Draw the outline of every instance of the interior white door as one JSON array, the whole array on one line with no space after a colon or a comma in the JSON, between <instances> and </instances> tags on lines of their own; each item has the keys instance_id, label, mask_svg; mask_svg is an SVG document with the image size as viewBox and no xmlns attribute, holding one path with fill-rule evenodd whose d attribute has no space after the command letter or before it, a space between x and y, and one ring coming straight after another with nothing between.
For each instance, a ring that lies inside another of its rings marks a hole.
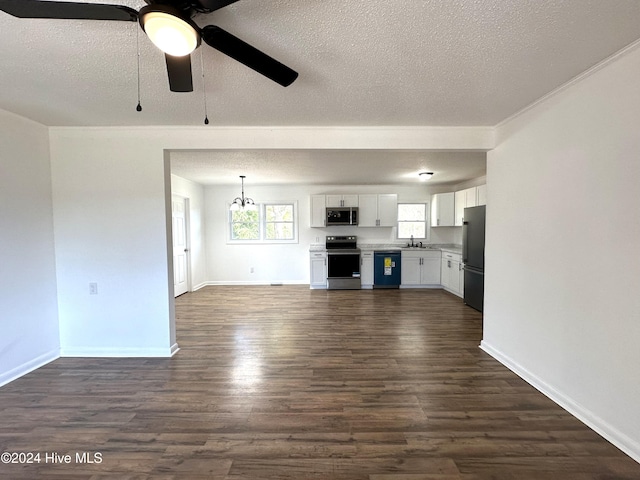
<instances>
[{"instance_id":1,"label":"interior white door","mask_svg":"<svg viewBox=\"0 0 640 480\"><path fill-rule=\"evenodd\" d=\"M174 280L174 294L176 297L189 291L188 272L188 247L186 199L176 195L172 195L172 226L173 258Z\"/></svg>"}]
</instances>

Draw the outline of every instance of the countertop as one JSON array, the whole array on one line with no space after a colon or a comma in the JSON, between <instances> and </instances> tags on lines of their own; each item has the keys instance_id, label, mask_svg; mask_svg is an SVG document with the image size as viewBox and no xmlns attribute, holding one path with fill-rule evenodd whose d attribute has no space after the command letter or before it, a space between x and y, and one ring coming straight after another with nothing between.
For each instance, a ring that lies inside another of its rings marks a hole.
<instances>
[{"instance_id":1,"label":"countertop","mask_svg":"<svg viewBox=\"0 0 640 480\"><path fill-rule=\"evenodd\" d=\"M370 244L362 243L364 244L358 244L358 248L362 251L391 250L396 250L401 251L406 245L406 243ZM426 248L421 248L409 249L409 251L418 250L416 251L427 250L436 250L445 251L458 254L462 254L462 246L455 244L426 244ZM310 244L309 252L322 252L326 251L325 244L321 243Z\"/></svg>"}]
</instances>

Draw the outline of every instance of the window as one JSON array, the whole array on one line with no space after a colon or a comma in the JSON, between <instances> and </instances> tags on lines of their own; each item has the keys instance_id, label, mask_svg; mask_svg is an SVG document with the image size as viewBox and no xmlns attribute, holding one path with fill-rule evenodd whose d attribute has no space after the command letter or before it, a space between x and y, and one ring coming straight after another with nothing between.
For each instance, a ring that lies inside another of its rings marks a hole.
<instances>
[{"instance_id":1,"label":"window","mask_svg":"<svg viewBox=\"0 0 640 480\"><path fill-rule=\"evenodd\" d=\"M291 204L268 204L264 206L265 210L265 240L294 240L294 206Z\"/></svg>"},{"instance_id":2,"label":"window","mask_svg":"<svg viewBox=\"0 0 640 480\"><path fill-rule=\"evenodd\" d=\"M256 210L251 211L245 210L229 211L229 243L297 243L297 230L296 203L290 203L256 204Z\"/></svg>"},{"instance_id":3,"label":"window","mask_svg":"<svg viewBox=\"0 0 640 480\"><path fill-rule=\"evenodd\" d=\"M231 240L260 240L260 233L259 210L238 210L236 211L230 211L231 233Z\"/></svg>"},{"instance_id":4,"label":"window","mask_svg":"<svg viewBox=\"0 0 640 480\"><path fill-rule=\"evenodd\" d=\"M415 239L427 239L427 205L424 203L398 203L398 221L397 236L401 239L407 239L412 237Z\"/></svg>"}]
</instances>

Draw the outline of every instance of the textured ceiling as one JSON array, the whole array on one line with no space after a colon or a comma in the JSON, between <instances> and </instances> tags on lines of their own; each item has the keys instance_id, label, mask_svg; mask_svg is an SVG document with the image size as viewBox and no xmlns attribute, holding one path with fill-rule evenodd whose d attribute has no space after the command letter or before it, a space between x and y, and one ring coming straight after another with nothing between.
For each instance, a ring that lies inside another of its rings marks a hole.
<instances>
[{"instance_id":1,"label":"textured ceiling","mask_svg":"<svg viewBox=\"0 0 640 480\"><path fill-rule=\"evenodd\" d=\"M311 185L315 184L364 185L414 184L419 182L418 173L425 171L434 172L429 184L453 184L486 175L486 155L482 152L442 152L353 150L223 150L213 151L187 151L171 152L171 163L172 173L204 185L238 184L240 174L247 174L247 184L272 185L295 184Z\"/></svg>"},{"instance_id":2,"label":"textured ceiling","mask_svg":"<svg viewBox=\"0 0 640 480\"><path fill-rule=\"evenodd\" d=\"M241 0L212 14L195 17L196 24L217 24L299 72L299 79L285 89L204 44L192 56L195 90L191 93L170 93L162 54L151 44L136 23L68 20L16 19L0 11L0 108L51 126L203 125L205 101L211 128L218 126L493 126L640 38L640 0ZM142 0L87 0L91 3L114 3L139 9L146 3ZM137 42L140 46L140 86L143 111L136 112L138 79ZM401 173L389 172L388 179Z\"/></svg>"},{"instance_id":3,"label":"textured ceiling","mask_svg":"<svg viewBox=\"0 0 640 480\"><path fill-rule=\"evenodd\" d=\"M0 11L0 107L48 125L202 125L204 102L200 56L204 62L208 115L212 125L494 125L640 37L640 0L242 0L212 14L196 17L198 25L217 24L300 72L299 80L285 89L204 44L193 55L194 93L170 93L162 54L149 42L136 23L14 18ZM136 40L139 33L141 54L140 77L143 112L137 113ZM145 4L143 0L101 0L138 9Z\"/></svg>"}]
</instances>

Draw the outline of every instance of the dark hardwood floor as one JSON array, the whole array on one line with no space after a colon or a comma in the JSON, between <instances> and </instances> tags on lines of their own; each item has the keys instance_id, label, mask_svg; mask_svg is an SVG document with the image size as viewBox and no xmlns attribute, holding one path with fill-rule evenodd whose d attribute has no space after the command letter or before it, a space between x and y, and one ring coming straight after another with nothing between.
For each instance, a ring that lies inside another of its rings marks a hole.
<instances>
[{"instance_id":1,"label":"dark hardwood floor","mask_svg":"<svg viewBox=\"0 0 640 480\"><path fill-rule=\"evenodd\" d=\"M242 479L413 480L640 479L640 466L479 349L482 316L451 294L438 290L315 291L303 286L257 287L209 287L177 298L177 337L181 350L173 359L60 359L0 389L0 452L40 452L40 464L0 464L0 478L15 479ZM61 463L68 453L71 463Z\"/></svg>"}]
</instances>

